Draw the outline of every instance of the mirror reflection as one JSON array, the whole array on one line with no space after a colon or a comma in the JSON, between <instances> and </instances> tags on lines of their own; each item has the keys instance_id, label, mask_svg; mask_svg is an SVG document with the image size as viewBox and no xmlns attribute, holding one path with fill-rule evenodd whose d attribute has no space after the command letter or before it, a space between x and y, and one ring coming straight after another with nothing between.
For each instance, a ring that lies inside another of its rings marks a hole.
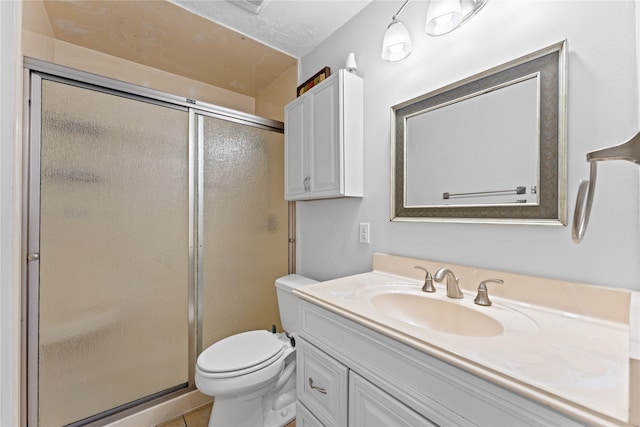
<instances>
[{"instance_id":1,"label":"mirror reflection","mask_svg":"<svg viewBox=\"0 0 640 427\"><path fill-rule=\"evenodd\" d=\"M415 114L406 118L406 206L428 206L470 204L482 205L487 204L537 203L538 167L538 80L536 75L464 99Z\"/></svg>"},{"instance_id":2,"label":"mirror reflection","mask_svg":"<svg viewBox=\"0 0 640 427\"><path fill-rule=\"evenodd\" d=\"M393 107L394 119L394 147L393 220L465 221L541 223L564 224L566 220L564 110L564 42L437 91Z\"/></svg>"}]
</instances>

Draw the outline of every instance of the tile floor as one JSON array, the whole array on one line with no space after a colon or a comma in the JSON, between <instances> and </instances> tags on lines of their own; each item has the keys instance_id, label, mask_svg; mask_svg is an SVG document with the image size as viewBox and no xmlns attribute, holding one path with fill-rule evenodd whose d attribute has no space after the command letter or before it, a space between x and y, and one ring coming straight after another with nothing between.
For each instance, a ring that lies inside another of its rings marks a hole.
<instances>
[{"instance_id":1,"label":"tile floor","mask_svg":"<svg viewBox=\"0 0 640 427\"><path fill-rule=\"evenodd\" d=\"M161 424L156 427L207 427L211 412L213 403L208 404L203 406L192 411L186 413L179 417ZM284 427L295 427L296 423L295 420Z\"/></svg>"},{"instance_id":2,"label":"tile floor","mask_svg":"<svg viewBox=\"0 0 640 427\"><path fill-rule=\"evenodd\" d=\"M207 427L213 403L209 403L192 411L186 413L179 417L161 424L157 427Z\"/></svg>"}]
</instances>

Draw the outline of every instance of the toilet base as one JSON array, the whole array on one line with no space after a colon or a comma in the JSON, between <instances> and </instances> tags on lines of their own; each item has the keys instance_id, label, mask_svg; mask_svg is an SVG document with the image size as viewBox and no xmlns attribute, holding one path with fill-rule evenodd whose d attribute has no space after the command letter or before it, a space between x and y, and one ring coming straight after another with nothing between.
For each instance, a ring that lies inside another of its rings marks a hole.
<instances>
[{"instance_id":1,"label":"toilet base","mask_svg":"<svg viewBox=\"0 0 640 427\"><path fill-rule=\"evenodd\" d=\"M263 400L263 427L282 427L295 419L296 413L296 398L295 375L290 375L283 387L276 393L266 397Z\"/></svg>"},{"instance_id":2,"label":"toilet base","mask_svg":"<svg viewBox=\"0 0 640 427\"><path fill-rule=\"evenodd\" d=\"M265 414L264 419L264 427L283 427L294 420L296 416L296 404L295 399L294 401L278 411L271 410Z\"/></svg>"},{"instance_id":3,"label":"toilet base","mask_svg":"<svg viewBox=\"0 0 640 427\"><path fill-rule=\"evenodd\" d=\"M261 398L241 401L236 399L215 399L208 426L211 427L233 427L238 426L257 427L263 425L262 402Z\"/></svg>"},{"instance_id":4,"label":"toilet base","mask_svg":"<svg viewBox=\"0 0 640 427\"><path fill-rule=\"evenodd\" d=\"M266 412L263 411L262 399L258 398L249 401L227 400L215 400L208 427L235 427L239 426L248 427L283 427L295 419L296 413L296 404L295 399L290 403L280 409L276 410L271 408Z\"/></svg>"},{"instance_id":5,"label":"toilet base","mask_svg":"<svg viewBox=\"0 0 640 427\"><path fill-rule=\"evenodd\" d=\"M271 391L265 394L259 390L247 398L235 398L215 397L211 417L209 421L209 427L283 427L294 419L296 414L295 353L290 353L288 360L288 364L279 379L266 388L274 387Z\"/></svg>"}]
</instances>

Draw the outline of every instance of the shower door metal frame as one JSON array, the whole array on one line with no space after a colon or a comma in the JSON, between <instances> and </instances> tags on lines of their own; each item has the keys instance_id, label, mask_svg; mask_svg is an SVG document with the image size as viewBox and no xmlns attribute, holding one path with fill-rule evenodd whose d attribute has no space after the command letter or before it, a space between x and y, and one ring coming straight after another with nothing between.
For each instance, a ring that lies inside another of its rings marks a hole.
<instances>
[{"instance_id":1,"label":"shower door metal frame","mask_svg":"<svg viewBox=\"0 0 640 427\"><path fill-rule=\"evenodd\" d=\"M28 416L28 424L39 425L39 403L37 397L39 386L39 295L40 197L40 184L41 114L42 100L41 95L42 81L47 80L160 106L189 114L189 110L182 106L178 106L165 102L120 92L120 91L31 70L29 90L31 115L34 119L29 121L29 133L28 150L30 160L27 165L29 180L27 187L28 206L25 224L28 228L26 233L27 239L26 251L27 271L27 357ZM194 205L193 201L194 187L193 173L194 167L194 141L189 138L188 143L188 252L188 280L189 288L188 303L188 338L189 346L187 355L189 376L186 385L177 385L167 390L162 390L151 395L75 422L70 425L85 425L94 422L101 424L129 413L130 408L140 409L140 405L152 401L156 403L162 398L170 398L181 392L195 389L193 372L196 352L194 336L195 332L193 318L196 314L192 308L195 295L193 291L194 273ZM111 416L118 413L117 417Z\"/></svg>"},{"instance_id":2,"label":"shower door metal frame","mask_svg":"<svg viewBox=\"0 0 640 427\"><path fill-rule=\"evenodd\" d=\"M38 425L38 383L39 275L40 197L41 91L33 89L41 86L44 79L188 112L188 173L188 248L189 253L188 328L188 386L159 396L153 395L84 420L80 424L103 425L188 392L195 390L195 366L196 358L202 347L202 321L200 296L202 283L202 270L199 259L202 239L202 180L203 176L202 157L202 120L198 120L197 115L208 116L284 134L284 123L242 112L178 96L31 58L24 57L25 79L25 128L23 157L25 194L23 202L23 228L25 271L23 282L23 308L26 320L23 329L23 358L26 362L22 369L23 387L22 396L26 404L26 420L29 425ZM289 250L288 269L290 273L295 271L295 227L290 226L296 222L290 216L295 214L295 204L289 203Z\"/></svg>"}]
</instances>

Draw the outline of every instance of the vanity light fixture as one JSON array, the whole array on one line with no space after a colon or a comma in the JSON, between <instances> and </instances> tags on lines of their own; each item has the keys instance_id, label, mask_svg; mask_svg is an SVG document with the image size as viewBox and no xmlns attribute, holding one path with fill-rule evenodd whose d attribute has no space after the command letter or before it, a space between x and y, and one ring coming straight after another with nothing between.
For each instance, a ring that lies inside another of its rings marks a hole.
<instances>
[{"instance_id":1,"label":"vanity light fixture","mask_svg":"<svg viewBox=\"0 0 640 427\"><path fill-rule=\"evenodd\" d=\"M449 32L456 28L461 24L462 20L461 4L459 0L431 0L427 9L425 29L425 33L432 35L441 35Z\"/></svg>"},{"instance_id":2,"label":"vanity light fixture","mask_svg":"<svg viewBox=\"0 0 640 427\"><path fill-rule=\"evenodd\" d=\"M410 36L408 31L404 24L399 20L397 18L410 0L405 0L405 1L398 11L393 15L391 23L388 26L384 35L382 51L381 55L382 59L389 62L393 62L402 60L409 56L412 51L412 46Z\"/></svg>"},{"instance_id":3,"label":"vanity light fixture","mask_svg":"<svg viewBox=\"0 0 640 427\"><path fill-rule=\"evenodd\" d=\"M425 28L426 33L433 36L437 36L445 34L454 30L462 25L469 20L485 5L488 0L430 0L427 9ZM393 62L402 60L409 56L412 50L410 37L407 29L402 22L397 19L397 17L405 7L409 0L406 0L396 14L393 15L392 20L387 29L384 36L382 51L382 59L389 62Z\"/></svg>"},{"instance_id":4,"label":"vanity light fixture","mask_svg":"<svg viewBox=\"0 0 640 427\"><path fill-rule=\"evenodd\" d=\"M459 27L465 23L478 13L482 7L486 4L487 0L431 0L428 6L425 30L426 33L433 36L437 36L445 34Z\"/></svg>"}]
</instances>

